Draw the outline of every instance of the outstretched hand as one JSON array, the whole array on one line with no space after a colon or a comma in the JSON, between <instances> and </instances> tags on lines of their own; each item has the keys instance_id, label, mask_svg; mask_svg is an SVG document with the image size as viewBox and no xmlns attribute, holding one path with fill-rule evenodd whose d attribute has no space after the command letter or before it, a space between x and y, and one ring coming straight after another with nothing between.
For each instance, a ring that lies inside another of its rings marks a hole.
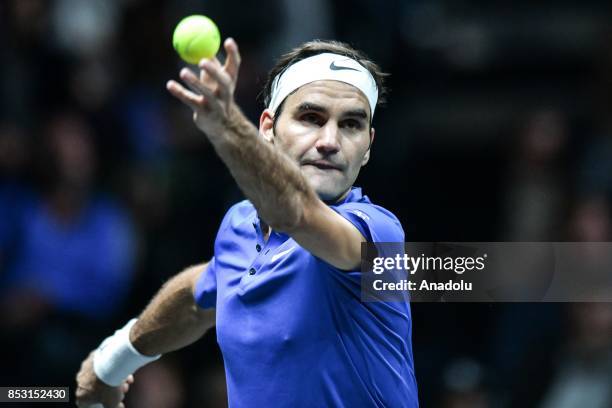
<instances>
[{"instance_id":1,"label":"outstretched hand","mask_svg":"<svg viewBox=\"0 0 612 408\"><path fill-rule=\"evenodd\" d=\"M108 408L125 408L123 400L131 385L134 381L134 377L131 374L119 387L112 387L102 382L96 375L93 368L93 360L94 352L91 352L89 356L84 360L78 373L76 379L77 384L76 397L76 406L86 408L101 407Z\"/></svg>"},{"instance_id":2,"label":"outstretched hand","mask_svg":"<svg viewBox=\"0 0 612 408\"><path fill-rule=\"evenodd\" d=\"M210 138L220 137L229 118L234 104L234 93L236 86L241 59L236 41L229 37L223 44L227 55L224 65L215 57L211 59L202 59L199 64L200 72L199 76L188 68L183 68L180 72L180 77L187 86L187 88L178 82L173 80L168 81L167 88L170 93L193 110L193 119L197 127L205 133Z\"/></svg>"}]
</instances>

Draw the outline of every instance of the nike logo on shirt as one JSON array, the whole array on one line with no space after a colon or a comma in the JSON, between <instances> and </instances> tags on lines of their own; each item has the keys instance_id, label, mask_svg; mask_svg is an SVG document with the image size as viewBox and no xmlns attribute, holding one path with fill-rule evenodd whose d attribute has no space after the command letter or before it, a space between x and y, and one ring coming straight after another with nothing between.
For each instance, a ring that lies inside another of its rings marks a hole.
<instances>
[{"instance_id":1,"label":"nike logo on shirt","mask_svg":"<svg viewBox=\"0 0 612 408\"><path fill-rule=\"evenodd\" d=\"M274 255L271 259L271 262L273 262L282 257L288 254L293 251L296 247L295 246L286 250Z\"/></svg>"},{"instance_id":2,"label":"nike logo on shirt","mask_svg":"<svg viewBox=\"0 0 612 408\"><path fill-rule=\"evenodd\" d=\"M335 65L335 61L334 61L329 65L330 70L352 70L360 72L359 71L359 70L354 68L342 66Z\"/></svg>"}]
</instances>

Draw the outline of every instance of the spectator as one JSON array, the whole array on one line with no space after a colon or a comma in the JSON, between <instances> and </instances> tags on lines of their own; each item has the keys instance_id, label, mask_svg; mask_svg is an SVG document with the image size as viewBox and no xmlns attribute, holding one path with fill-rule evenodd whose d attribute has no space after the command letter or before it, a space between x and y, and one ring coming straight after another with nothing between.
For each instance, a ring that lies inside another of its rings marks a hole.
<instances>
[{"instance_id":1,"label":"spectator","mask_svg":"<svg viewBox=\"0 0 612 408\"><path fill-rule=\"evenodd\" d=\"M96 167L96 155L92 131L82 119L73 113L65 113L53 117L46 130L45 137L49 156L45 173L48 182L43 193L32 193L30 198L22 202L17 219L18 236L14 236L12 260L6 267L6 285L10 291L5 297L4 307L12 311L4 316L34 324L44 316L44 309L49 308L97 319L109 318L125 298L131 281L134 256L134 245L129 218L112 199L97 193L93 184Z\"/></svg>"}]
</instances>

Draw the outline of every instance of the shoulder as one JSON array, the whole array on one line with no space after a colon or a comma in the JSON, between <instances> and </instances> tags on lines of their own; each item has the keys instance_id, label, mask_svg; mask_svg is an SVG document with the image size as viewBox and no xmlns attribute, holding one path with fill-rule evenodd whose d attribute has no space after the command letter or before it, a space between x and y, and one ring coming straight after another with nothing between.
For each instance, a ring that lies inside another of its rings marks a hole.
<instances>
[{"instance_id":1,"label":"shoulder","mask_svg":"<svg viewBox=\"0 0 612 408\"><path fill-rule=\"evenodd\" d=\"M255 208L249 200L244 200L239 202L232 205L226 212L221 222L218 233L219 234L226 230L230 226L235 229L240 227L246 222L250 223L253 218L256 211Z\"/></svg>"},{"instance_id":2,"label":"shoulder","mask_svg":"<svg viewBox=\"0 0 612 408\"><path fill-rule=\"evenodd\" d=\"M347 219L357 227L368 241L383 242L395 242L404 241L404 231L398 218L392 212L381 206L372 203L367 200L359 200L361 201L343 203L337 206L330 207Z\"/></svg>"},{"instance_id":3,"label":"shoulder","mask_svg":"<svg viewBox=\"0 0 612 408\"><path fill-rule=\"evenodd\" d=\"M254 212L256 211L255 208L249 200L243 200L239 202L232 205L227 211L224 216L223 221L227 221L238 222L248 219L253 216Z\"/></svg>"},{"instance_id":4,"label":"shoulder","mask_svg":"<svg viewBox=\"0 0 612 408\"><path fill-rule=\"evenodd\" d=\"M246 217L251 215L255 210L254 206L250 201L246 199L234 204L230 207L226 213L226 216L239 217Z\"/></svg>"}]
</instances>

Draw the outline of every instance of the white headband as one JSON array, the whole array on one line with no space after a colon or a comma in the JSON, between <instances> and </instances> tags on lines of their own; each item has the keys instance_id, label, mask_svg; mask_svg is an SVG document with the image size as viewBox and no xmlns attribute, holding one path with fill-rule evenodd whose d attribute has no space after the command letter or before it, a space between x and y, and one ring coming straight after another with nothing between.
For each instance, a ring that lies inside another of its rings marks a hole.
<instances>
[{"instance_id":1,"label":"white headband","mask_svg":"<svg viewBox=\"0 0 612 408\"><path fill-rule=\"evenodd\" d=\"M373 117L378 98L378 89L374 79L368 70L356 61L348 57L331 53L322 53L299 61L293 64L283 72L274 78L271 89L271 99L268 108L274 112L286 97L301 86L319 80L334 80L344 82L354 86L360 90L367 98L371 109L371 117Z\"/></svg>"}]
</instances>

